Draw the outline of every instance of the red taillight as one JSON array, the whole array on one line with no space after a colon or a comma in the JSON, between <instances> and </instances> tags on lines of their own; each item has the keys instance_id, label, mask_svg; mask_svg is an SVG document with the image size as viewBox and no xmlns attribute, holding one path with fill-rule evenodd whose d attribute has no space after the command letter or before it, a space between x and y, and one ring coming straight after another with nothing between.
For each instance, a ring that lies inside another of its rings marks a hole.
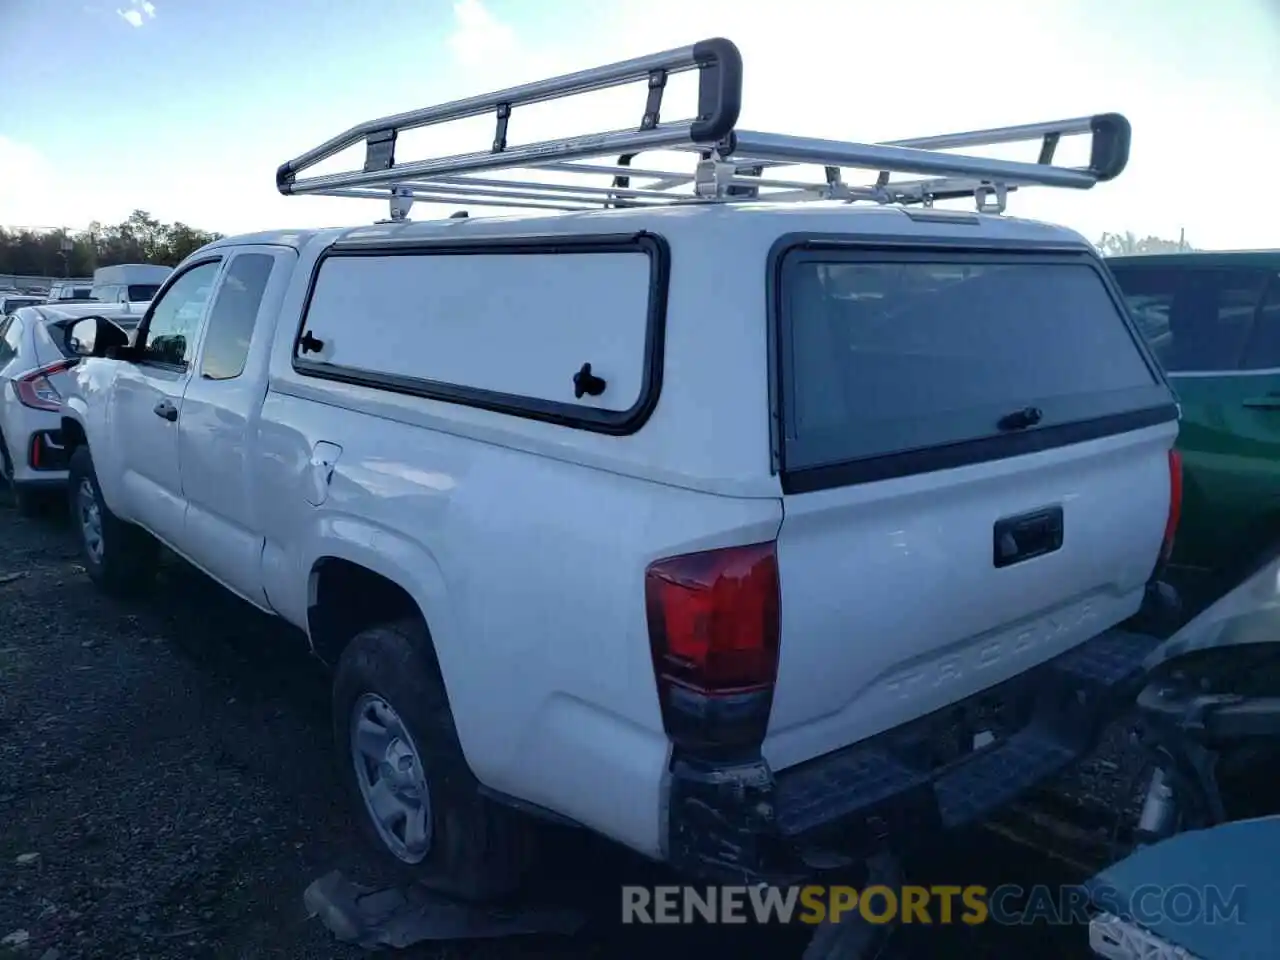
<instances>
[{"instance_id":1,"label":"red taillight","mask_svg":"<svg viewBox=\"0 0 1280 960\"><path fill-rule=\"evenodd\" d=\"M1170 485L1170 496L1168 513L1161 554L1162 561L1168 560L1172 552L1175 538L1180 519L1183 493L1182 459L1179 451L1171 449L1168 455L1168 461Z\"/></svg>"},{"instance_id":2,"label":"red taillight","mask_svg":"<svg viewBox=\"0 0 1280 960\"><path fill-rule=\"evenodd\" d=\"M660 686L674 685L705 695L732 695L771 689L777 674L780 625L780 586L775 546L772 542L684 555L655 562L647 568L645 582L647 615L653 660Z\"/></svg>"},{"instance_id":3,"label":"red taillight","mask_svg":"<svg viewBox=\"0 0 1280 960\"><path fill-rule=\"evenodd\" d=\"M39 410L55 412L60 410L61 396L48 378L53 375L63 372L76 365L77 360L64 360L38 368L14 379L13 384L19 402L28 407Z\"/></svg>"}]
</instances>

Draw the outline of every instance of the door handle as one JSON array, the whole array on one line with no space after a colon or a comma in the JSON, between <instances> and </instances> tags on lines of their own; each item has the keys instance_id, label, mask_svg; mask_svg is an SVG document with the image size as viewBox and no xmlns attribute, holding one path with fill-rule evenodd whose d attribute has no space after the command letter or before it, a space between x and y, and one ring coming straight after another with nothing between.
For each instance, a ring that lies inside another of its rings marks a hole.
<instances>
[{"instance_id":1,"label":"door handle","mask_svg":"<svg viewBox=\"0 0 1280 960\"><path fill-rule=\"evenodd\" d=\"M1248 398L1242 401L1242 406L1246 408L1268 410L1280 410L1280 393L1269 393L1264 395L1255 397Z\"/></svg>"},{"instance_id":2,"label":"door handle","mask_svg":"<svg viewBox=\"0 0 1280 960\"><path fill-rule=\"evenodd\" d=\"M153 407L153 412L158 416L170 422L175 422L178 418L178 411L175 405L170 401L166 400L162 400Z\"/></svg>"}]
</instances>

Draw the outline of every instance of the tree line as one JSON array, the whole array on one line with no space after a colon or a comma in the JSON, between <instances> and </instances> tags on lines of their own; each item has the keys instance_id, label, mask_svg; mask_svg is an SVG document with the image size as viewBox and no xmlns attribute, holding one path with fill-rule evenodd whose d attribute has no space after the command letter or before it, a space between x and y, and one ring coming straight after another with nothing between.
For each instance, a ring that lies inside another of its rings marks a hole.
<instances>
[{"instance_id":1,"label":"tree line","mask_svg":"<svg viewBox=\"0 0 1280 960\"><path fill-rule=\"evenodd\" d=\"M95 268L123 263L152 263L175 266L192 252L222 235L177 222L169 224L162 223L143 210L135 210L124 222L107 227L95 221L85 231L73 232L0 229L0 274L55 277L68 276L81 277L90 276ZM1095 245L1102 254L1108 256L1188 251L1195 249L1184 239L1170 240L1154 236L1140 238L1132 232L1116 233L1105 232Z\"/></svg>"},{"instance_id":2,"label":"tree line","mask_svg":"<svg viewBox=\"0 0 1280 960\"><path fill-rule=\"evenodd\" d=\"M86 230L73 232L0 229L0 274L55 277L89 277L96 268L123 263L150 263L175 266L192 252L222 235L177 222L169 224L162 223L143 210L135 210L124 222L109 226L93 221Z\"/></svg>"},{"instance_id":3,"label":"tree line","mask_svg":"<svg viewBox=\"0 0 1280 960\"><path fill-rule=\"evenodd\" d=\"M1104 232L1101 238L1095 243L1095 247L1105 256L1114 256L1186 252L1195 251L1194 247L1186 241L1185 236L1177 240L1170 240L1151 235L1140 239L1131 230L1123 233Z\"/></svg>"}]
</instances>

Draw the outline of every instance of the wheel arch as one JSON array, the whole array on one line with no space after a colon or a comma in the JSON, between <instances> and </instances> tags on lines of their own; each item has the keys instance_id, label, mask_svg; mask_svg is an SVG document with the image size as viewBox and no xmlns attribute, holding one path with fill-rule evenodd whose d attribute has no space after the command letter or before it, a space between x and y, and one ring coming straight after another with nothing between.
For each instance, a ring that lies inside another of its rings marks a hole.
<instances>
[{"instance_id":1,"label":"wheel arch","mask_svg":"<svg viewBox=\"0 0 1280 960\"><path fill-rule=\"evenodd\" d=\"M369 627L414 616L426 623L429 638L431 630L426 611L418 599L392 575L337 554L324 554L312 562L308 580L307 626L313 652L330 667L334 667L351 638Z\"/></svg>"},{"instance_id":2,"label":"wheel arch","mask_svg":"<svg viewBox=\"0 0 1280 960\"><path fill-rule=\"evenodd\" d=\"M66 449L68 460L78 447L87 445L87 436L84 428L78 419L63 414L60 420L60 433L63 444Z\"/></svg>"},{"instance_id":3,"label":"wheel arch","mask_svg":"<svg viewBox=\"0 0 1280 960\"><path fill-rule=\"evenodd\" d=\"M453 629L443 576L432 554L397 532L372 525L352 517L328 518L316 529L307 571L306 626L313 652L324 662L334 668L347 644L361 629L413 615L423 620L431 649L424 651L436 660L452 706L454 702L450 665Z\"/></svg>"}]
</instances>

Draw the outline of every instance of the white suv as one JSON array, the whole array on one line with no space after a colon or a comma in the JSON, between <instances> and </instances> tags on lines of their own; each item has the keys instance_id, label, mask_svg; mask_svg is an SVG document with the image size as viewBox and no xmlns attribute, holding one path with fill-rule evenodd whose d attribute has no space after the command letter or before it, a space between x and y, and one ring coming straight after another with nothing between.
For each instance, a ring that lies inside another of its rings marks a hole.
<instances>
[{"instance_id":1,"label":"white suv","mask_svg":"<svg viewBox=\"0 0 1280 960\"><path fill-rule=\"evenodd\" d=\"M937 197L976 196L983 210L1002 209L1010 185L1088 186L1117 174L1127 158L1128 125L1116 114L1018 129L1027 138L1093 133L1091 168L990 160L932 149L1012 139L1008 129L890 145L835 143L735 130L741 74L736 48L720 40L358 127L280 168L281 192L391 197L392 219L356 229L278 232L218 240L186 259L155 297L131 346L110 325L88 320L73 331L84 360L62 414L87 573L116 593L146 584L160 540L248 601L305 629L316 654L334 666L334 734L351 792L377 845L439 887L470 897L498 893L516 883L528 853L528 814L579 824L700 877L789 879L985 815L1083 752L1155 640L1121 627L1142 609L1177 517L1174 399L1090 244L1064 228L930 206ZM638 79L650 90L641 129L524 146L505 144L506 118L522 104ZM498 116L493 153L397 163L396 133L489 108ZM413 198L569 209L516 217L407 221ZM697 119L665 124L656 117L668 73L700 71ZM368 145L365 169L302 179L301 172L361 139ZM681 173L631 161L643 149L702 150L695 169ZM904 171L933 179L846 185L841 166ZM530 163L539 173L523 183L474 175ZM786 163L827 168L810 187Z\"/></svg>"}]
</instances>

